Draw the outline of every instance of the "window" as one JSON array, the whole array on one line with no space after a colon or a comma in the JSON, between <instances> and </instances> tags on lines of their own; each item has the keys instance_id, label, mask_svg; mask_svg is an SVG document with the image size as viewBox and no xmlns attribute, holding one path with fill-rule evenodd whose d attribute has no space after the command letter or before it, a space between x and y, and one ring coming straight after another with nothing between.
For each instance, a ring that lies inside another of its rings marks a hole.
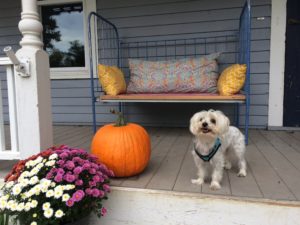
<instances>
[{"instance_id":1,"label":"window","mask_svg":"<svg viewBox=\"0 0 300 225\"><path fill-rule=\"evenodd\" d=\"M50 68L65 67L85 67L84 31L83 24L83 10L82 3L78 3L76 4L56 5L46 6L42 7L42 15L43 33L44 49L48 52L50 61Z\"/></svg>"},{"instance_id":2,"label":"window","mask_svg":"<svg viewBox=\"0 0 300 225\"><path fill-rule=\"evenodd\" d=\"M96 11L96 0L41 0L37 2L40 6L41 19L43 26L43 35L44 49L49 53L50 67L50 74L52 79L64 79L85 78L89 77L89 68L87 36L87 19L89 11Z\"/></svg>"}]
</instances>

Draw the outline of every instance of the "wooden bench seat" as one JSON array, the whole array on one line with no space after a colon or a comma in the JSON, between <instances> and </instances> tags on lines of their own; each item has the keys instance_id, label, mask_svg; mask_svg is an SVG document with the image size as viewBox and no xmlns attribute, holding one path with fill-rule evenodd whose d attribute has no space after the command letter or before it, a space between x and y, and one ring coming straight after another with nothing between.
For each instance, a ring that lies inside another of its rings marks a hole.
<instances>
[{"instance_id":1,"label":"wooden bench seat","mask_svg":"<svg viewBox=\"0 0 300 225\"><path fill-rule=\"evenodd\" d=\"M161 94L123 94L115 96L107 95L102 95L97 99L104 102L199 102L220 103L244 103L246 99L246 96L242 94L238 94L230 96L222 96L217 94L205 93L165 93Z\"/></svg>"}]
</instances>

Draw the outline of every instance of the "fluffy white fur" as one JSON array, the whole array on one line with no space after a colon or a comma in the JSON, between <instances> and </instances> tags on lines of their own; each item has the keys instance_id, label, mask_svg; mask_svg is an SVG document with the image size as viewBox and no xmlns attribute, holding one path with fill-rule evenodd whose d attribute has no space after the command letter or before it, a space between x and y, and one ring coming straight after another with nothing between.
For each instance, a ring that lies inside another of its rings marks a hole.
<instances>
[{"instance_id":1,"label":"fluffy white fur","mask_svg":"<svg viewBox=\"0 0 300 225\"><path fill-rule=\"evenodd\" d=\"M223 168L230 169L234 159L237 159L238 165L238 177L245 177L247 168L245 158L245 143L244 136L237 127L229 126L230 123L228 118L220 111L209 110L207 111L202 111L194 114L190 121L190 131L195 136L194 143L197 151L203 155L209 154L210 149L214 146L217 136L221 141L221 146L219 150L209 162L205 162L197 156L194 150L192 152L196 166L198 170L198 178L190 180L194 184L202 185L206 177L211 177L210 187L215 190L220 189L223 175Z\"/></svg>"}]
</instances>

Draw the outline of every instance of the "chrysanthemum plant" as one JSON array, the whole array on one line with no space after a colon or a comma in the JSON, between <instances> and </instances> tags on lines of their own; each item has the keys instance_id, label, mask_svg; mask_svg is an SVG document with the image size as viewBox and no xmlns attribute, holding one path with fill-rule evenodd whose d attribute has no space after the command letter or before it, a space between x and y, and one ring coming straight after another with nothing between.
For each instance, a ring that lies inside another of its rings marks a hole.
<instances>
[{"instance_id":1,"label":"chrysanthemum plant","mask_svg":"<svg viewBox=\"0 0 300 225\"><path fill-rule=\"evenodd\" d=\"M4 185L0 191L0 211L17 219L23 225L61 225L70 223L87 216L93 211L100 217L106 213L106 209L102 205L102 200L107 199L107 195L110 191L109 178L113 176L113 172L109 170L106 166L98 162L97 157L89 154L85 151L81 149L74 149L67 146L61 146L57 148L52 148L31 157L16 164L10 173L6 176Z\"/></svg>"}]
</instances>

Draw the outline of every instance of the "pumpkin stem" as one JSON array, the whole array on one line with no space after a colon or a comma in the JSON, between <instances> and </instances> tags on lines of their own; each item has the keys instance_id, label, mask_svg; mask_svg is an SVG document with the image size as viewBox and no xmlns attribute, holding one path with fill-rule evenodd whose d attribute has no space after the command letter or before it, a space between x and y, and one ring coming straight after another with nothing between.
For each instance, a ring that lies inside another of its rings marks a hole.
<instances>
[{"instance_id":1,"label":"pumpkin stem","mask_svg":"<svg viewBox=\"0 0 300 225\"><path fill-rule=\"evenodd\" d=\"M126 121L122 112L118 112L113 109L112 109L109 111L113 114L117 115L118 117L115 124L116 127L125 126L127 125Z\"/></svg>"}]
</instances>

